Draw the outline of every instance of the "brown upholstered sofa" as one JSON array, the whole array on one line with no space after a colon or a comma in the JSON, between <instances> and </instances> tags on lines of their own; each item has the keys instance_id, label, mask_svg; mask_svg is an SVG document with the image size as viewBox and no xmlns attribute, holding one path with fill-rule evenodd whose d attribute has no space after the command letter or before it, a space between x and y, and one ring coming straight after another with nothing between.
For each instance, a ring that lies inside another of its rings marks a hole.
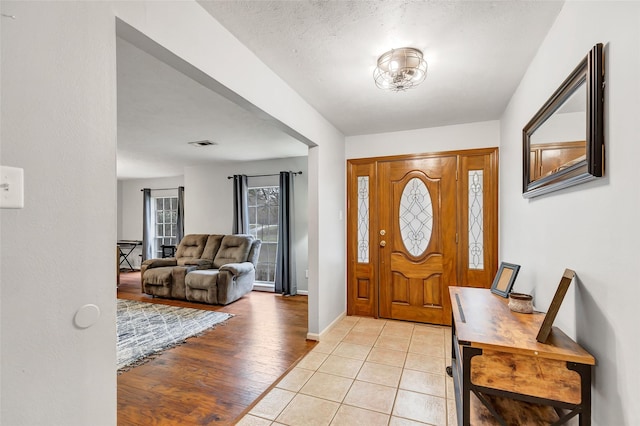
<instances>
[{"instance_id":1,"label":"brown upholstered sofa","mask_svg":"<svg viewBox=\"0 0 640 426\"><path fill-rule=\"evenodd\" d=\"M252 290L255 278L255 268L262 242L249 235L223 235L191 234L185 236L179 244L174 258L144 260L141 266L141 279L143 292L154 296L225 305L236 300Z\"/></svg>"}]
</instances>

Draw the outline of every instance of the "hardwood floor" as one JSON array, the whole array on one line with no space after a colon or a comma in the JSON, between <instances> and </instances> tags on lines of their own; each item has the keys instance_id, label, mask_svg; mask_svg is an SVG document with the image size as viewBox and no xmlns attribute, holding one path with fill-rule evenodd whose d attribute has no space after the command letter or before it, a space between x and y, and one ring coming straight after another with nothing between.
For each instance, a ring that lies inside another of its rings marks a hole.
<instances>
[{"instance_id":1,"label":"hardwood floor","mask_svg":"<svg viewBox=\"0 0 640 426\"><path fill-rule=\"evenodd\" d=\"M232 424L299 359L314 347L316 342L306 340L307 326L307 296L281 297L272 293L254 292L227 306L217 306L156 298L140 293L140 272L121 273L118 298L227 312L236 315L222 325L196 338L189 339L186 344L166 351L151 361L118 376L118 425L193 425Z\"/></svg>"}]
</instances>

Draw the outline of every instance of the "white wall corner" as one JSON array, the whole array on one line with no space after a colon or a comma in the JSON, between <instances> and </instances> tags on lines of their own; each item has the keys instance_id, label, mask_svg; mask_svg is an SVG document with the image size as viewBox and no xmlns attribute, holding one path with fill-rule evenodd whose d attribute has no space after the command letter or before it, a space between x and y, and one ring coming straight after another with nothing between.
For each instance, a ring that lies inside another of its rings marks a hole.
<instances>
[{"instance_id":1,"label":"white wall corner","mask_svg":"<svg viewBox=\"0 0 640 426\"><path fill-rule=\"evenodd\" d=\"M307 335L307 339L310 340L321 341L323 336L326 336L327 333L330 332L333 327L337 324L344 318L346 317L346 311L343 311L342 313L319 334L315 333L308 333Z\"/></svg>"}]
</instances>

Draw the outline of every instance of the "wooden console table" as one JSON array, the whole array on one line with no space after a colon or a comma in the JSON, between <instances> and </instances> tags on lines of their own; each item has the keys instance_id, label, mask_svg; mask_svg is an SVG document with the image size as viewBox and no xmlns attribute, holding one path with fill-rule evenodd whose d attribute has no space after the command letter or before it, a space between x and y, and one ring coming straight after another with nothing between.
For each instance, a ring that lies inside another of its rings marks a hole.
<instances>
[{"instance_id":1,"label":"wooden console table","mask_svg":"<svg viewBox=\"0 0 640 426\"><path fill-rule=\"evenodd\" d=\"M591 371L596 359L555 326L545 344L537 342L536 336L544 317L543 313L523 314L513 312L507 307L508 300L492 293L487 289L459 287L449 287L452 310L452 373L454 380L458 421L458 425L563 424L578 414L580 426L591 425Z\"/></svg>"}]
</instances>

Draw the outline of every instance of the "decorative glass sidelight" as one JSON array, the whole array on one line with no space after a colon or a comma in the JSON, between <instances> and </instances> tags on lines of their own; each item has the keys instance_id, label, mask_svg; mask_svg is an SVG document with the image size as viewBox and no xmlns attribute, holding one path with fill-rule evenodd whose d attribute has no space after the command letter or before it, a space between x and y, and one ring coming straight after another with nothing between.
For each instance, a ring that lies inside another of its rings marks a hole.
<instances>
[{"instance_id":1,"label":"decorative glass sidelight","mask_svg":"<svg viewBox=\"0 0 640 426\"><path fill-rule=\"evenodd\" d=\"M484 269L483 225L483 170L470 170L468 173L468 215L469 269L481 270Z\"/></svg>"},{"instance_id":2,"label":"decorative glass sidelight","mask_svg":"<svg viewBox=\"0 0 640 426\"><path fill-rule=\"evenodd\" d=\"M358 238L357 259L358 263L369 263L369 176L360 176L357 178L358 182L358 204L357 211L358 219L357 230Z\"/></svg>"},{"instance_id":3,"label":"decorative glass sidelight","mask_svg":"<svg viewBox=\"0 0 640 426\"><path fill-rule=\"evenodd\" d=\"M426 251L432 235L433 219L433 212L431 195L427 187L423 181L417 178L413 178L407 182L402 194L399 209L399 221L401 237L406 248L409 253L414 256L418 256L422 254Z\"/></svg>"}]
</instances>

